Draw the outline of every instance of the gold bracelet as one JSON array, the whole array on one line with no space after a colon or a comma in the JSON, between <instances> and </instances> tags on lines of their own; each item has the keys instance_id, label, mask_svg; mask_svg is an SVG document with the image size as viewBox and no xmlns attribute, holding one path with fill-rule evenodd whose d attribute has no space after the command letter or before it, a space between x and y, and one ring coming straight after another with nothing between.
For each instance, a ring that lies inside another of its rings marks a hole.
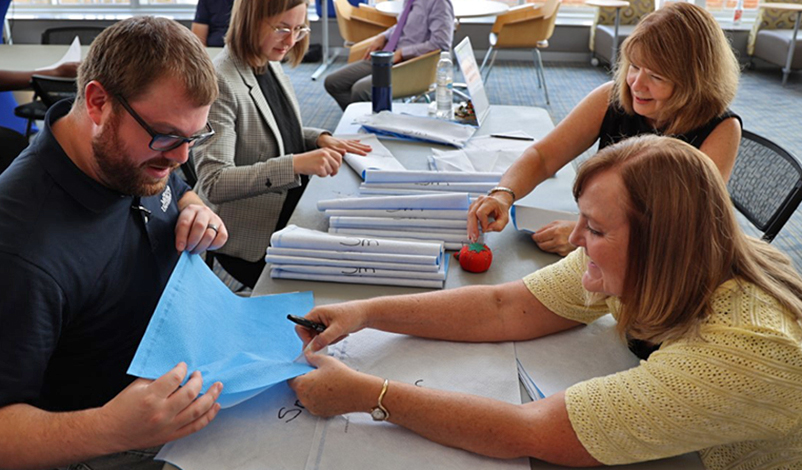
<instances>
[{"instance_id":1,"label":"gold bracelet","mask_svg":"<svg viewBox=\"0 0 802 470\"><path fill-rule=\"evenodd\" d=\"M370 413L374 421L385 421L389 419L390 415L388 410L383 406L382 401L388 389L389 385L389 379L385 379L378 400L377 406L372 409Z\"/></svg>"}]
</instances>

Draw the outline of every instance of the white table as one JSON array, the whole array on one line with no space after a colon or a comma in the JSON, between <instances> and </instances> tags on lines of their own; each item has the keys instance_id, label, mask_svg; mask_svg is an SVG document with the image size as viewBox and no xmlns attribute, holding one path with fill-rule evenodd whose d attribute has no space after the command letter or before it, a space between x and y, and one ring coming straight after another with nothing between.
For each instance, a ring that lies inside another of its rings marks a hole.
<instances>
[{"instance_id":1,"label":"white table","mask_svg":"<svg viewBox=\"0 0 802 470\"><path fill-rule=\"evenodd\" d=\"M492 285L515 280L556 261L559 257L539 250L527 234L516 232L510 222L502 232L485 234L485 241L493 251L493 264L489 271L480 274L466 273L453 261L449 267L445 288L453 288L469 285ZM432 291L428 289L332 283L269 278L269 264L253 289L253 296L300 291L314 291L316 306L372 297ZM325 232L328 228L326 218L315 206L318 200L355 195L361 178L345 164L339 174L331 178L313 178L288 223ZM554 126L547 112L541 108L494 105L481 129L477 131L476 136L523 130L538 139L544 137ZM535 203L556 209L576 210L571 191L575 174L573 166L569 164L558 172L555 178L550 178L518 203ZM383 140L382 142L405 167L412 170L426 169L430 145L405 141ZM671 470L676 469L703 470L698 454L692 453L669 459L630 465L622 468L630 470ZM353 134L360 126L352 123L354 118L371 112L371 103L354 103L347 108L334 134ZM421 115L426 112L426 104L393 104L393 111ZM565 467L531 459L531 469L536 470L557 470ZM528 397L522 389L522 398L528 401ZM175 470L169 466L164 470Z\"/></svg>"},{"instance_id":2,"label":"white table","mask_svg":"<svg viewBox=\"0 0 802 470\"><path fill-rule=\"evenodd\" d=\"M469 18L491 16L497 16L505 12L509 9L508 5L497 1L489 0L453 0L454 15L457 20L465 18ZM400 15L403 10L404 1L400 0L387 0L376 5L376 9L382 13L396 17Z\"/></svg>"},{"instance_id":3,"label":"white table","mask_svg":"<svg viewBox=\"0 0 802 470\"><path fill-rule=\"evenodd\" d=\"M797 37L800 26L800 21L802 18L802 4L784 3L764 3L758 8L765 9L771 9L785 11L792 11L796 12L796 17L794 29L788 53L785 67L783 69L783 76L782 85L785 86L788 77L791 72L791 66L795 50Z\"/></svg>"},{"instance_id":4,"label":"white table","mask_svg":"<svg viewBox=\"0 0 802 470\"><path fill-rule=\"evenodd\" d=\"M493 264L488 272L476 274L463 271L455 261L450 263L445 288L476 284L499 284L517 279L559 259L556 255L540 251L527 234L516 232L511 223L501 232L485 234L485 242L493 251ZM269 278L269 265L254 287L253 295L258 295L311 290L315 292L316 305L370 297L428 291L428 289L331 283ZM357 195L360 177L344 163L343 169L333 178L312 178L288 224L326 232L329 224L323 213L317 210L316 203L320 200ZM547 112L541 108L510 106L492 106L484 125L477 131L476 136L521 130L537 138L543 138L554 126ZM547 180L523 201L560 201L576 210L571 191L575 173L571 164L558 173L558 177ZM381 141L407 169L427 170L427 157L430 153L431 145L404 141L385 140ZM371 112L371 103L366 102L350 104L334 134L353 134L360 126L351 123L354 118ZM426 113L427 104L405 104L393 103L393 111L422 115ZM452 149L445 146L434 146L444 150Z\"/></svg>"}]
</instances>

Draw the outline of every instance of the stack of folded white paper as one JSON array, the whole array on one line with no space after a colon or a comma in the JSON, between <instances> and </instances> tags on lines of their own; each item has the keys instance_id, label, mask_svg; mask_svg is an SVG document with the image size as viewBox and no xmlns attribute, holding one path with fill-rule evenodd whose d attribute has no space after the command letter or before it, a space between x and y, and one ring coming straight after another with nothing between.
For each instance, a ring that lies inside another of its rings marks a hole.
<instances>
[{"instance_id":1,"label":"stack of folded white paper","mask_svg":"<svg viewBox=\"0 0 802 470\"><path fill-rule=\"evenodd\" d=\"M450 145L459 148L464 147L472 135L476 132L476 128L448 121L425 117L393 113L384 111L380 113L367 115L354 120L359 123L368 131L378 135L394 137L401 139Z\"/></svg>"},{"instance_id":2,"label":"stack of folded white paper","mask_svg":"<svg viewBox=\"0 0 802 470\"><path fill-rule=\"evenodd\" d=\"M448 192L466 192L473 198L483 195L499 184L502 174L498 172L428 171L393 171L368 169L364 173L364 181L360 186L360 195L388 195L421 194Z\"/></svg>"},{"instance_id":3,"label":"stack of folded white paper","mask_svg":"<svg viewBox=\"0 0 802 470\"><path fill-rule=\"evenodd\" d=\"M444 256L442 243L432 243L403 241L343 235L334 235L290 225L284 229L273 234L265 259L271 266L271 278L279 278L365 284L392 285L414 287L442 288L445 282L448 258Z\"/></svg>"},{"instance_id":4,"label":"stack of folded white paper","mask_svg":"<svg viewBox=\"0 0 802 470\"><path fill-rule=\"evenodd\" d=\"M378 237L394 239L443 243L446 249L456 250L469 242L467 238L467 212L470 202L467 193L441 193L416 195L349 198L319 201L318 209L324 211L329 220L329 233L355 235L366 237Z\"/></svg>"}]
</instances>

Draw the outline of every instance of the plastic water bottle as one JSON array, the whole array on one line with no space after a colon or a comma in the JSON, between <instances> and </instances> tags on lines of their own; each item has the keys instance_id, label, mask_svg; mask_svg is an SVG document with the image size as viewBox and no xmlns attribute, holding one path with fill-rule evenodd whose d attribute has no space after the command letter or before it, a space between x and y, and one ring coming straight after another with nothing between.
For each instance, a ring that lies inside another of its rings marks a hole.
<instances>
[{"instance_id":1,"label":"plastic water bottle","mask_svg":"<svg viewBox=\"0 0 802 470\"><path fill-rule=\"evenodd\" d=\"M743 12L743 0L738 0L735 9L734 9L732 25L734 26L738 26L740 25Z\"/></svg>"},{"instance_id":2,"label":"plastic water bottle","mask_svg":"<svg viewBox=\"0 0 802 470\"><path fill-rule=\"evenodd\" d=\"M436 82L436 98L437 108L436 117L440 119L453 119L453 63L451 59L450 51L442 51L437 67Z\"/></svg>"}]
</instances>

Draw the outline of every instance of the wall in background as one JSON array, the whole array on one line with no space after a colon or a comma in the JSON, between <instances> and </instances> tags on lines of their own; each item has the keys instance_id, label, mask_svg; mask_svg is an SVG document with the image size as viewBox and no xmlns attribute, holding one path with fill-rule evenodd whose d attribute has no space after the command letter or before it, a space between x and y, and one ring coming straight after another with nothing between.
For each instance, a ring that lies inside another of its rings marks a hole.
<instances>
[{"instance_id":1,"label":"wall in background","mask_svg":"<svg viewBox=\"0 0 802 470\"><path fill-rule=\"evenodd\" d=\"M590 29L588 25L557 25L549 44L549 48L542 50L544 61L590 62L591 57L588 47ZM48 28L63 26L101 25L108 26L116 20L110 19L84 20L16 19L10 21L13 41L17 44L40 44L42 31ZM481 60L489 46L488 37L491 24L484 22L463 22L455 34L455 43L470 35L473 48L476 52L479 61ZM748 37L748 29L726 30L734 48L742 60L746 60L746 45ZM338 30L336 20L332 19L329 22L329 43L332 48L341 47L343 42ZM499 53L498 60L508 59L515 60L532 60L532 53L524 51L505 51ZM322 43L322 29L316 21L312 25L311 43ZM178 20L188 27L191 20Z\"/></svg>"}]
</instances>

